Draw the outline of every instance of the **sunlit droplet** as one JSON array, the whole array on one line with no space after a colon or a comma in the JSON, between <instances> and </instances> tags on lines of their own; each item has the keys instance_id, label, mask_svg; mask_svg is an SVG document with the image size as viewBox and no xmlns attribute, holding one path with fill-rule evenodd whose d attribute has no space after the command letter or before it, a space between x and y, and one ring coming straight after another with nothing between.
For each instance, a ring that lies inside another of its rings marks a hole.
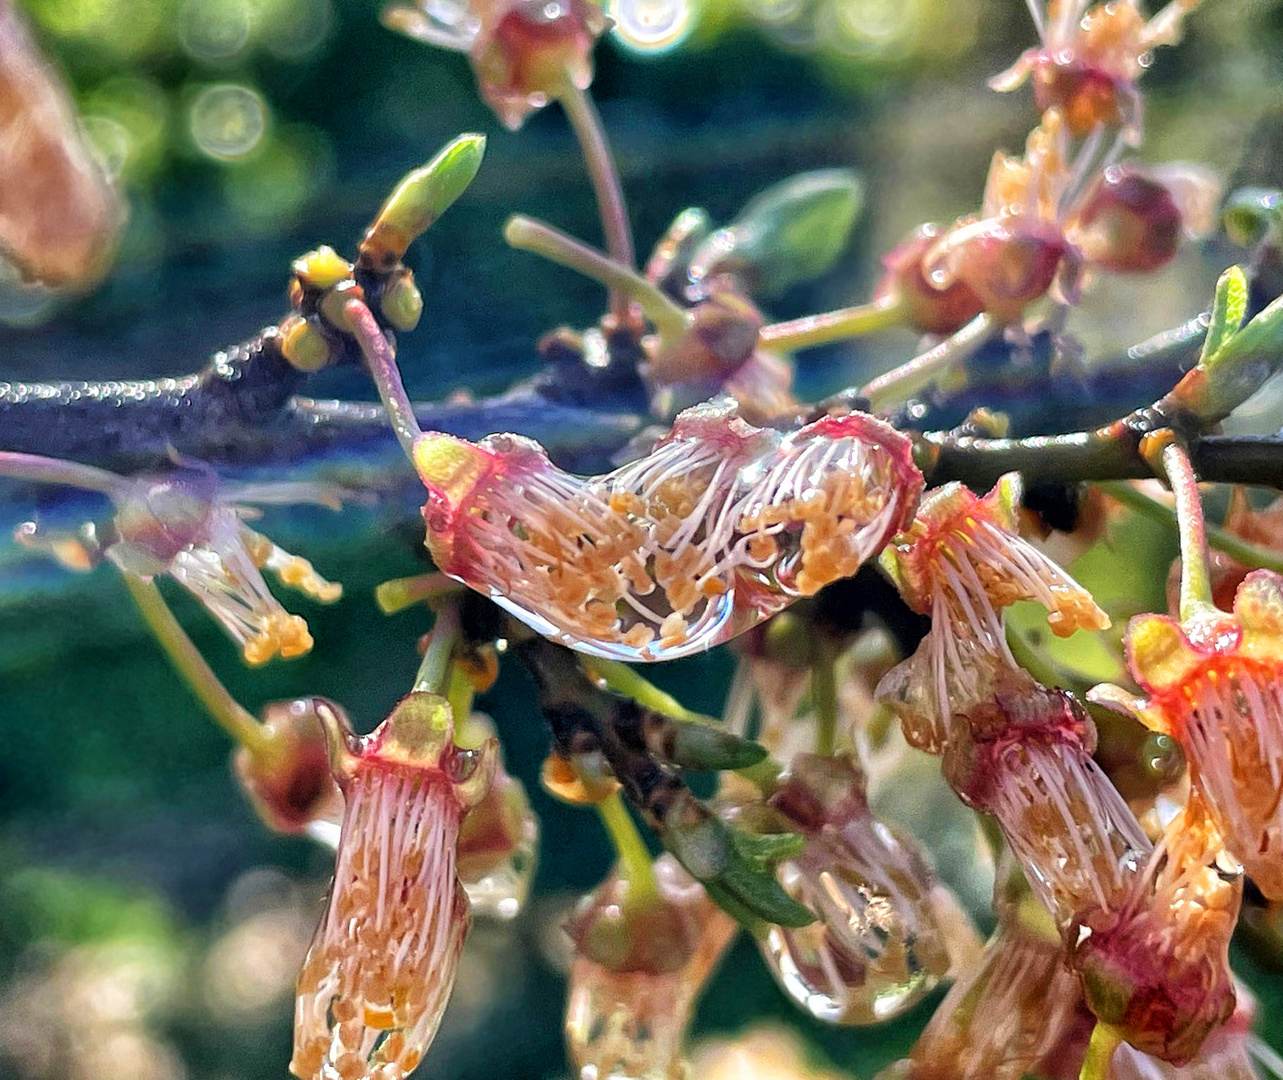
<instances>
[{"instance_id":1,"label":"sunlit droplet","mask_svg":"<svg viewBox=\"0 0 1283 1080\"><path fill-rule=\"evenodd\" d=\"M684 39L691 26L691 0L614 0L610 10L616 24L614 30L617 39L630 48L640 52L662 52L673 48Z\"/></svg>"},{"instance_id":2,"label":"sunlit droplet","mask_svg":"<svg viewBox=\"0 0 1283 1080\"><path fill-rule=\"evenodd\" d=\"M218 84L202 90L191 106L189 123L193 139L200 150L212 157L225 160L241 159L257 147L266 131L268 116L266 104L258 93L248 87L232 84Z\"/></svg>"}]
</instances>

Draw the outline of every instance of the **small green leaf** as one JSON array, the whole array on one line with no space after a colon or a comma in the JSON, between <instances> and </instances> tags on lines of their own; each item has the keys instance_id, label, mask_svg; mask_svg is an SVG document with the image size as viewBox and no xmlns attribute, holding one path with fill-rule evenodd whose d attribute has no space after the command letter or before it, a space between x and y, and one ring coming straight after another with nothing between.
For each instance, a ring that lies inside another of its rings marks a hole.
<instances>
[{"instance_id":1,"label":"small green leaf","mask_svg":"<svg viewBox=\"0 0 1283 1080\"><path fill-rule=\"evenodd\" d=\"M767 922L793 928L807 926L816 920L810 909L796 901L785 892L770 872L758 869L744 862L734 862L719 879L719 884L732 893L734 897Z\"/></svg>"},{"instance_id":2,"label":"small green leaf","mask_svg":"<svg viewBox=\"0 0 1283 1080\"><path fill-rule=\"evenodd\" d=\"M742 276L755 296L773 296L829 270L844 250L863 203L863 186L851 170L832 169L799 174L767 189L749 202L734 223L713 233L701 243L691 258L691 277L699 281L726 271Z\"/></svg>"},{"instance_id":3,"label":"small green leaf","mask_svg":"<svg viewBox=\"0 0 1283 1080\"><path fill-rule=\"evenodd\" d=\"M1233 266L1226 270L1218 280L1207 332L1201 353L1200 362L1212 356L1232 337L1240 330L1246 317L1249 294L1247 278L1241 266Z\"/></svg>"}]
</instances>

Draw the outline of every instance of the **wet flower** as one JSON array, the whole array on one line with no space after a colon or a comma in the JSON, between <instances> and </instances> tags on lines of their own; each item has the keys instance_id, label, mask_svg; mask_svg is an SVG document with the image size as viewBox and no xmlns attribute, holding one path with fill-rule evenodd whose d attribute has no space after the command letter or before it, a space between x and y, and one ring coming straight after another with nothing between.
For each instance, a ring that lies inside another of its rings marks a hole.
<instances>
[{"instance_id":1,"label":"wet flower","mask_svg":"<svg viewBox=\"0 0 1283 1080\"><path fill-rule=\"evenodd\" d=\"M259 816L273 830L288 834L307 832L325 843L335 843L343 813L343 798L330 770L325 732L319 715L322 708L336 715L342 711L331 702L318 698L306 698L267 705L262 722L263 744L253 749L242 746L232 755L235 772Z\"/></svg>"},{"instance_id":2,"label":"wet flower","mask_svg":"<svg viewBox=\"0 0 1283 1080\"><path fill-rule=\"evenodd\" d=\"M682 1080L687 1074L682 1055L683 1038L698 994L737 930L735 921L719 909L670 855L663 855L653 864L659 896L642 900L629 894L629 886L620 876L612 876L582 903L567 927L577 949L571 972L566 1027L569 1053L582 1078L628 1078L632 1080Z\"/></svg>"},{"instance_id":3,"label":"wet flower","mask_svg":"<svg viewBox=\"0 0 1283 1080\"><path fill-rule=\"evenodd\" d=\"M476 750L460 750L453 744L451 711L444 698L418 691L404 698L385 721L368 736L356 737L340 714L323 706L317 710L326 728L334 774L345 795L346 808L329 901L298 979L292 1072L303 1080L400 1080L417 1066L434 1036L452 989L458 959L470 921L469 903L456 875L456 846L462 817L485 796L496 760L492 742Z\"/></svg>"},{"instance_id":4,"label":"wet flower","mask_svg":"<svg viewBox=\"0 0 1283 1080\"><path fill-rule=\"evenodd\" d=\"M1223 866L1221 840L1198 795L1193 795L1183 812L1173 819L1142 871L1133 873L1123 902L1089 912L1077 919L1068 936L1070 966L1079 973L1089 1007L1101 1021L1116 1026L1131 1047L1179 1065L1196 1056L1209 1033L1225 1021L1234 1010L1235 992L1227 954L1242 897L1242 881L1235 869Z\"/></svg>"},{"instance_id":5,"label":"wet flower","mask_svg":"<svg viewBox=\"0 0 1283 1080\"><path fill-rule=\"evenodd\" d=\"M426 43L468 53L483 98L506 127L516 131L530 114L560 95L569 84L583 91L593 79L592 49L609 22L593 0L447 0L440 2L418 1L411 3L396 3L386 9L383 18L388 26Z\"/></svg>"},{"instance_id":6,"label":"wet flower","mask_svg":"<svg viewBox=\"0 0 1283 1080\"><path fill-rule=\"evenodd\" d=\"M1253 1059L1251 1026L1256 1004L1247 988L1237 983L1235 990L1238 1001L1237 1007L1230 1019L1210 1033L1198 1054L1188 1063L1175 1065L1162 1061L1124 1044L1117 1049L1111 1062L1113 1080L1258 1080L1259 1075Z\"/></svg>"},{"instance_id":7,"label":"wet flower","mask_svg":"<svg viewBox=\"0 0 1283 1080\"><path fill-rule=\"evenodd\" d=\"M1148 615L1133 618L1127 631L1127 653L1131 674L1150 696L1142 701L1115 687L1097 687L1092 700L1131 712L1151 728L1179 741L1190 764L1192 783L1204 800L1226 846L1268 898L1283 899L1283 668L1283 579L1271 571L1258 570L1247 575L1235 594L1233 615L1210 607L1182 623L1166 616Z\"/></svg>"},{"instance_id":8,"label":"wet flower","mask_svg":"<svg viewBox=\"0 0 1283 1080\"><path fill-rule=\"evenodd\" d=\"M934 251L945 231L937 224L929 223L921 226L906 237L882 259L884 272L874 292L874 300L894 299L903 310L906 324L922 332L936 334L952 334L985 310L985 303L966 282L957 278L939 285L930 279L925 264L928 253Z\"/></svg>"},{"instance_id":9,"label":"wet flower","mask_svg":"<svg viewBox=\"0 0 1283 1080\"><path fill-rule=\"evenodd\" d=\"M898 714L911 745L939 754L948 741L952 716L988 699L1001 675L1018 667L1006 643L1003 609L1020 600L1035 600L1048 610L1048 625L1060 637L1081 629L1101 630L1109 626L1109 619L1080 585L1018 533L1018 509L1021 491L1018 476L1009 473L983 498L957 483L948 484L927 495L912 525L883 552L882 561L911 608L931 616L932 628L914 654L887 674L879 684L877 696Z\"/></svg>"},{"instance_id":10,"label":"wet flower","mask_svg":"<svg viewBox=\"0 0 1283 1080\"><path fill-rule=\"evenodd\" d=\"M959 716L945 753L944 771L955 791L969 806L995 816L1030 886L1063 932L1083 911L1115 911L1130 887L1137 864L1150 852L1150 845L1127 804L1091 757L1096 745L1095 728L1082 705L1066 692L1043 688L1021 670L1003 672L990 698Z\"/></svg>"},{"instance_id":11,"label":"wet flower","mask_svg":"<svg viewBox=\"0 0 1283 1080\"><path fill-rule=\"evenodd\" d=\"M799 832L806 838L801 852L780 862L777 875L785 891L816 913L816 921L802 928L771 927L760 945L768 965L789 998L813 1015L834 1024L868 1024L884 1021L907 1010L935 987L950 967L949 948L933 910L938 883L915 844L869 814L863 776L851 757L798 754L769 803L782 819L782 828Z\"/></svg>"},{"instance_id":12,"label":"wet flower","mask_svg":"<svg viewBox=\"0 0 1283 1080\"><path fill-rule=\"evenodd\" d=\"M1179 41L1183 16L1197 5L1200 0L1172 0L1150 19L1144 17L1136 0L1118 0L1091 6L1088 0L1029 0L1041 45L1023 54L1012 68L990 80L994 90L1011 91L1032 77L1035 99L1040 110L1061 109L1074 135L1082 138L1099 125L1119 125L1133 145L1140 140L1141 102L1135 83L1148 65L1151 49Z\"/></svg>"},{"instance_id":13,"label":"wet flower","mask_svg":"<svg viewBox=\"0 0 1283 1080\"><path fill-rule=\"evenodd\" d=\"M581 480L554 467L538 444L517 436L497 435L476 444L433 432L419 439L415 461L430 494L424 509L428 546L440 569L494 599L533 628L576 648L610 658L654 660L700 651L734 636L835 579L854 573L908 519L923 484L904 436L864 413L823 419L786 436L747 425L730 405L710 405L686 411L652 453L608 475Z\"/></svg>"},{"instance_id":14,"label":"wet flower","mask_svg":"<svg viewBox=\"0 0 1283 1080\"><path fill-rule=\"evenodd\" d=\"M1076 1080L1095 1020L1084 1006L1075 976L1064 966L1061 942L1012 916L1004 919L987 946L980 965L951 988L917 1042L909 1059L884 1071L877 1080L1022 1080L1029 1075L1055 1080Z\"/></svg>"}]
</instances>

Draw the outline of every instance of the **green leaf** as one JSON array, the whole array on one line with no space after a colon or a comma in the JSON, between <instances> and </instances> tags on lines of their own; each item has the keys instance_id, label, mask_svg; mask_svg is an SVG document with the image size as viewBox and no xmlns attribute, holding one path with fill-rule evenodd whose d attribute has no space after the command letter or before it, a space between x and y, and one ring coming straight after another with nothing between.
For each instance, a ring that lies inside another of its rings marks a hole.
<instances>
[{"instance_id":1,"label":"green leaf","mask_svg":"<svg viewBox=\"0 0 1283 1080\"><path fill-rule=\"evenodd\" d=\"M713 722L669 720L673 731L671 761L682 768L700 771L733 770L749 767L763 760L769 754L764 746L736 735Z\"/></svg>"},{"instance_id":2,"label":"green leaf","mask_svg":"<svg viewBox=\"0 0 1283 1080\"><path fill-rule=\"evenodd\" d=\"M1207 332L1201 353L1200 362L1212 356L1240 330L1246 317L1249 294L1247 278L1241 266L1233 266L1226 270L1218 280Z\"/></svg>"},{"instance_id":3,"label":"green leaf","mask_svg":"<svg viewBox=\"0 0 1283 1080\"><path fill-rule=\"evenodd\" d=\"M699 245L691 260L691 276L698 280L727 271L744 277L753 295L770 297L828 271L844 250L863 204L863 187L856 174L848 170L832 169L799 174L767 189L750 201L732 224L716 231Z\"/></svg>"}]
</instances>

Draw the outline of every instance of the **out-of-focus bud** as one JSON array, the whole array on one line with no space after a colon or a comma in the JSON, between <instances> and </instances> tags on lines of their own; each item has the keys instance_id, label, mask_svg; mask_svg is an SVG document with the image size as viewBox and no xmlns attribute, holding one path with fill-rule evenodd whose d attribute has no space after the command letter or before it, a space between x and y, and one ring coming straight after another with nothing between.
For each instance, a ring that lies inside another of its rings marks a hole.
<instances>
[{"instance_id":1,"label":"out-of-focus bud","mask_svg":"<svg viewBox=\"0 0 1283 1080\"><path fill-rule=\"evenodd\" d=\"M749 300L731 290L721 289L691 310L689 328L671 348L653 357L648 366L648 375L664 384L696 381L710 381L720 384L742 367L754 353L763 321L761 314Z\"/></svg>"},{"instance_id":2,"label":"out-of-focus bud","mask_svg":"<svg viewBox=\"0 0 1283 1080\"><path fill-rule=\"evenodd\" d=\"M906 324L924 333L952 334L984 310L984 303L965 281L955 280L940 287L929 280L924 265L925 256L942 240L941 227L929 222L915 230L883 258L884 274L874 292L874 299L894 299L904 310Z\"/></svg>"},{"instance_id":3,"label":"out-of-focus bud","mask_svg":"<svg viewBox=\"0 0 1283 1080\"><path fill-rule=\"evenodd\" d=\"M1182 231L1181 214L1171 193L1165 186L1130 169L1114 165L1106 170L1086 198L1078 214L1078 241L1089 261L1113 272L1126 273L1150 273L1166 264L1177 253Z\"/></svg>"},{"instance_id":4,"label":"out-of-focus bud","mask_svg":"<svg viewBox=\"0 0 1283 1080\"><path fill-rule=\"evenodd\" d=\"M1027 306L1046 295L1056 278L1062 263L1071 252L1063 232L1057 227L1034 217L1011 216L958 227L925 255L925 267L930 284L945 288L956 282L963 282L980 301L984 311L1001 324L1016 322Z\"/></svg>"},{"instance_id":5,"label":"out-of-focus bud","mask_svg":"<svg viewBox=\"0 0 1283 1080\"><path fill-rule=\"evenodd\" d=\"M235 771L258 815L273 830L288 834L307 832L314 826L330 825L335 836L343 815L343 796L330 771L325 734L317 708L339 709L333 703L312 697L268 705L264 711L262 727L265 744L252 752L246 747L238 748L233 757Z\"/></svg>"},{"instance_id":6,"label":"out-of-focus bud","mask_svg":"<svg viewBox=\"0 0 1283 1080\"><path fill-rule=\"evenodd\" d=\"M88 287L106 271L124 215L124 205L81 138L77 119L56 71L44 59L11 2L0 0L0 176L0 253L12 260L24 277L51 286Z\"/></svg>"},{"instance_id":7,"label":"out-of-focus bud","mask_svg":"<svg viewBox=\"0 0 1283 1080\"><path fill-rule=\"evenodd\" d=\"M468 813L461 824L458 842L458 873L470 900L474 914L488 915L505 920L517 916L526 901L536 866L539 825L521 781L508 774L499 760L490 787L482 801ZM460 738L465 745L475 745L496 733L489 718L480 713L472 713Z\"/></svg>"},{"instance_id":8,"label":"out-of-focus bud","mask_svg":"<svg viewBox=\"0 0 1283 1080\"><path fill-rule=\"evenodd\" d=\"M687 1075L681 1056L683 1036L698 994L738 928L732 919L718 908L670 855L663 855L653 865L659 895L644 899L631 896L628 883L614 875L586 899L567 926L576 947L566 1021L568 1049L581 1077L625 1080L681 1080Z\"/></svg>"}]
</instances>

